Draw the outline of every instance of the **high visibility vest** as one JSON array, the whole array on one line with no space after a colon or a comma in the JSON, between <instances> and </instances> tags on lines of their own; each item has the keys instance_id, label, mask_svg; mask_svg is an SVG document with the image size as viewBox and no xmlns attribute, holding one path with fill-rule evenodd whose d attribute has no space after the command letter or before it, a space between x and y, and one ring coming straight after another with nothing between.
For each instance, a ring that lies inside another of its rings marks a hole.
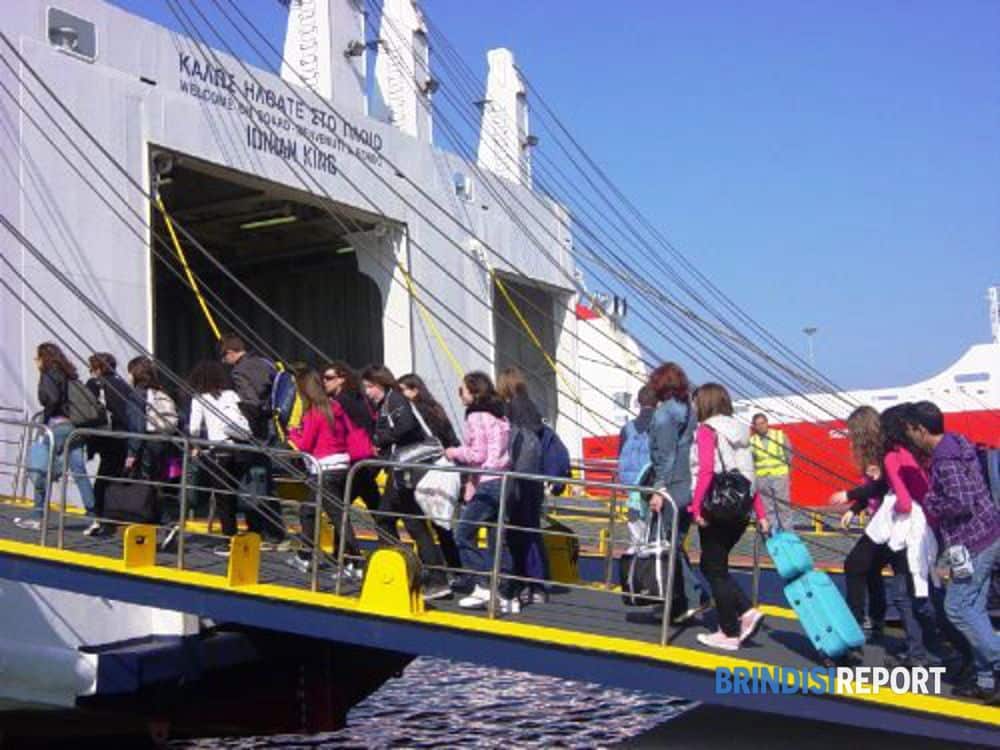
<instances>
[{"instance_id":1,"label":"high visibility vest","mask_svg":"<svg viewBox=\"0 0 1000 750\"><path fill-rule=\"evenodd\" d=\"M761 477L774 476L786 476L789 472L789 467L785 457L785 436L782 431L770 429L767 434L766 440L755 433L750 437L750 442L753 453L756 474Z\"/></svg>"}]
</instances>

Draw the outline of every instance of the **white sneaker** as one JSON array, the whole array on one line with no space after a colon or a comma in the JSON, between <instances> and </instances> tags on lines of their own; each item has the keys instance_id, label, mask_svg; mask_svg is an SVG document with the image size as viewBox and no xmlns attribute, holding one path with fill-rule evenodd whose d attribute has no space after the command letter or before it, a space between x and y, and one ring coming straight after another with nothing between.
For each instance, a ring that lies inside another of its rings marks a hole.
<instances>
[{"instance_id":1,"label":"white sneaker","mask_svg":"<svg viewBox=\"0 0 1000 750\"><path fill-rule=\"evenodd\" d=\"M499 608L501 613L506 614L519 614L521 610L521 602L519 598L505 599L501 597L499 599Z\"/></svg>"},{"instance_id":2,"label":"white sneaker","mask_svg":"<svg viewBox=\"0 0 1000 750\"><path fill-rule=\"evenodd\" d=\"M759 610L751 608L744 613L740 618L740 626L741 624L739 639L740 643L752 638L758 629L763 619L763 615Z\"/></svg>"},{"instance_id":3,"label":"white sneaker","mask_svg":"<svg viewBox=\"0 0 1000 750\"><path fill-rule=\"evenodd\" d=\"M458 603L461 608L470 609L478 609L485 608L490 598L490 590L478 584L477 584L471 594L461 599Z\"/></svg>"},{"instance_id":4,"label":"white sneaker","mask_svg":"<svg viewBox=\"0 0 1000 750\"><path fill-rule=\"evenodd\" d=\"M704 645L711 648L728 651L738 651L740 644L739 638L726 636L722 631L717 631L713 633L701 633L697 635L697 640Z\"/></svg>"},{"instance_id":5,"label":"white sneaker","mask_svg":"<svg viewBox=\"0 0 1000 750\"><path fill-rule=\"evenodd\" d=\"M22 518L18 517L13 520L14 525L22 529L38 531L41 529L41 523L39 520L31 518Z\"/></svg>"},{"instance_id":6,"label":"white sneaker","mask_svg":"<svg viewBox=\"0 0 1000 750\"><path fill-rule=\"evenodd\" d=\"M102 524L98 521L95 520L82 532L84 536L88 536L89 537L94 535L102 530Z\"/></svg>"},{"instance_id":7,"label":"white sneaker","mask_svg":"<svg viewBox=\"0 0 1000 750\"><path fill-rule=\"evenodd\" d=\"M310 569L310 561L301 557L296 554L294 554L286 559L287 564L302 573L308 573Z\"/></svg>"},{"instance_id":8,"label":"white sneaker","mask_svg":"<svg viewBox=\"0 0 1000 750\"><path fill-rule=\"evenodd\" d=\"M358 582L362 581L364 576L363 571L353 563L347 563L342 574L348 580Z\"/></svg>"}]
</instances>

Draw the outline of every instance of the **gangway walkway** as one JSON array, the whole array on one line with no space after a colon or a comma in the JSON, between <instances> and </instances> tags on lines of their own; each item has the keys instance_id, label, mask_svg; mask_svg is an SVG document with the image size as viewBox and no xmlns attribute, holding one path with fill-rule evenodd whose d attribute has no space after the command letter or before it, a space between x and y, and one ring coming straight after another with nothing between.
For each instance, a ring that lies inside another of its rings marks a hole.
<instances>
[{"instance_id":1,"label":"gangway walkway","mask_svg":"<svg viewBox=\"0 0 1000 750\"><path fill-rule=\"evenodd\" d=\"M943 695L827 695L787 694L733 695L716 693L715 668L782 666L805 670L821 665L790 610L768 607L766 625L750 644L732 656L706 650L694 639L706 622L671 631L666 646L661 618L623 606L621 596L604 585L554 586L549 603L527 606L517 615L461 610L454 601L424 603L419 594L416 558L404 548L382 548L369 557L363 584L329 575L334 565L303 573L287 564L288 552L261 550L257 535L244 533L234 538L229 559L218 557L205 542L218 540L188 531L184 566L178 567L177 552L160 550L155 542L166 530L134 524L113 537L93 538L81 534L92 519L65 511L58 502L49 507L49 527L63 526L62 545L49 533L43 546L39 533L14 526L13 518L27 512L24 502L0 503L0 578L200 615L217 623L230 623L416 655L427 655L604 684L752 710L1000 747L1000 710L952 697L946 683ZM865 645L864 665L881 667L886 656L882 647ZM500 572L494 567L494 587Z\"/></svg>"}]
</instances>

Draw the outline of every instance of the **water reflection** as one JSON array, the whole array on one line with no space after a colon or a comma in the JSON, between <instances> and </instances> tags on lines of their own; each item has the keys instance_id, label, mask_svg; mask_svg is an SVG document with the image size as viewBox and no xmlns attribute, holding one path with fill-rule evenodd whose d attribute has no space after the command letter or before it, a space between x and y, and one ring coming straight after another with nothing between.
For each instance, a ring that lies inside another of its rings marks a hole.
<instances>
[{"instance_id":1,"label":"water reflection","mask_svg":"<svg viewBox=\"0 0 1000 750\"><path fill-rule=\"evenodd\" d=\"M382 748L509 747L584 748L605 747L632 738L671 717L688 705L682 700L612 689L596 685L422 657L411 664L401 678L392 680L349 714L349 726L342 731L309 737L288 736L174 743L176 748Z\"/></svg>"}]
</instances>

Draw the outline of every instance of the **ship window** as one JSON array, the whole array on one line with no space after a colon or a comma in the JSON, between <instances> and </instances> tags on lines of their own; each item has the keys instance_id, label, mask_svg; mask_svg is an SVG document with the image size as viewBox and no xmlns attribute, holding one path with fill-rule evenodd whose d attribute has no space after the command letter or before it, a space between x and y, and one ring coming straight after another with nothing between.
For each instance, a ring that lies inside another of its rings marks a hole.
<instances>
[{"instance_id":1,"label":"ship window","mask_svg":"<svg viewBox=\"0 0 1000 750\"><path fill-rule=\"evenodd\" d=\"M97 35L95 25L91 22L56 8L48 8L48 36L50 43L61 51L92 62L96 59L97 51Z\"/></svg>"},{"instance_id":2,"label":"ship window","mask_svg":"<svg viewBox=\"0 0 1000 750\"><path fill-rule=\"evenodd\" d=\"M631 404L631 392L618 392L614 394L614 401L617 406L625 410L628 410Z\"/></svg>"},{"instance_id":3,"label":"ship window","mask_svg":"<svg viewBox=\"0 0 1000 750\"><path fill-rule=\"evenodd\" d=\"M473 184L471 178L467 175L457 171L454 175L454 186L456 195L461 199L465 201L473 201Z\"/></svg>"},{"instance_id":4,"label":"ship window","mask_svg":"<svg viewBox=\"0 0 1000 750\"><path fill-rule=\"evenodd\" d=\"M874 400L881 401L894 401L898 400L898 395L882 395L884 396L879 396Z\"/></svg>"},{"instance_id":5,"label":"ship window","mask_svg":"<svg viewBox=\"0 0 1000 750\"><path fill-rule=\"evenodd\" d=\"M968 383L987 382L990 378L990 374L987 372L977 372L975 373L969 373L959 374L955 376L955 382L961 384Z\"/></svg>"}]
</instances>

